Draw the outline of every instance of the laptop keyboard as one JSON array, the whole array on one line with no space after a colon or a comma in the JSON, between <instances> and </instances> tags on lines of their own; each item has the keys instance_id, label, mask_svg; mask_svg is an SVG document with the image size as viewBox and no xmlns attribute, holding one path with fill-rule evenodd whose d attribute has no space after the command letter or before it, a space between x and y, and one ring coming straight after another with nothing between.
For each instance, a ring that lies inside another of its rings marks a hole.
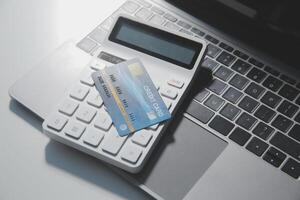
<instances>
[{"instance_id":1,"label":"laptop keyboard","mask_svg":"<svg viewBox=\"0 0 300 200\"><path fill-rule=\"evenodd\" d=\"M194 117L201 123L216 133L227 137L238 145L242 146L255 155L294 178L298 179L300 175L300 114L299 110L300 102L300 81L282 73L242 50L236 48L228 42L222 41L221 37L216 37L199 27L194 26L166 10L160 8L145 1L136 1L130 0L126 2L114 13L82 40L78 43L78 47L91 54L100 46L105 32L110 26L115 16L122 12L140 18L176 31L179 31L192 36L204 38L208 43L208 48L207 55L202 64L202 66L212 71L213 75L213 79L206 89L197 94L187 110L187 113Z\"/></svg>"}]
</instances>

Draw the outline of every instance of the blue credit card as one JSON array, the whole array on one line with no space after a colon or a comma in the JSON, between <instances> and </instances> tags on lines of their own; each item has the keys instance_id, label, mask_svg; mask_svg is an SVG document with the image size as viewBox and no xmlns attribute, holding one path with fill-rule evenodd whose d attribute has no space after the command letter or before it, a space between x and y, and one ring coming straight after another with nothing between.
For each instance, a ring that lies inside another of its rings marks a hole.
<instances>
[{"instance_id":1,"label":"blue credit card","mask_svg":"<svg viewBox=\"0 0 300 200\"><path fill-rule=\"evenodd\" d=\"M163 101L149 75L139 59L133 59L128 61L124 62L108 67L102 69L93 73L92 77L95 83L96 88L99 92L116 128L120 136L124 136L139 130L150 126L171 118L171 114Z\"/></svg>"}]
</instances>

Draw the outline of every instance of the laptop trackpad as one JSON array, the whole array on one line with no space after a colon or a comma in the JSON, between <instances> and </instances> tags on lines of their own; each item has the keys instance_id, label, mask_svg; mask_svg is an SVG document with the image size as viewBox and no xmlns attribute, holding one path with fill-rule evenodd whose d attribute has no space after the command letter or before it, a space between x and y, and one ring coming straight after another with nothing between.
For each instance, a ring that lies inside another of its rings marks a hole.
<instances>
[{"instance_id":1,"label":"laptop trackpad","mask_svg":"<svg viewBox=\"0 0 300 200\"><path fill-rule=\"evenodd\" d=\"M149 189L160 196L165 199L171 199L173 200L182 199L197 181L227 146L227 143L196 124L188 119L184 117L180 119L172 122L168 131L164 136L156 148L141 172L135 175L129 175L140 183L144 185Z\"/></svg>"}]
</instances>

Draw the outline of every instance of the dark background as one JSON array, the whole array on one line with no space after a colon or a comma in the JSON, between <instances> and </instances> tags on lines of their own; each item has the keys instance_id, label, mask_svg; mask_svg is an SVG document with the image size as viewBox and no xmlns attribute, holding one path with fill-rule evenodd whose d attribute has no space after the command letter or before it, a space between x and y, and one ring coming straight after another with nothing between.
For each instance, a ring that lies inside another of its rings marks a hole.
<instances>
[{"instance_id":1,"label":"dark background","mask_svg":"<svg viewBox=\"0 0 300 200\"><path fill-rule=\"evenodd\" d=\"M180 6L190 13L207 23L228 34L243 41L248 45L254 48L258 49L287 64L300 68L298 63L300 50L300 2L285 0L236 0L239 2L257 11L258 14L253 18L251 18L242 13L235 10L222 3L215 0L169 0L169 2Z\"/></svg>"}]
</instances>

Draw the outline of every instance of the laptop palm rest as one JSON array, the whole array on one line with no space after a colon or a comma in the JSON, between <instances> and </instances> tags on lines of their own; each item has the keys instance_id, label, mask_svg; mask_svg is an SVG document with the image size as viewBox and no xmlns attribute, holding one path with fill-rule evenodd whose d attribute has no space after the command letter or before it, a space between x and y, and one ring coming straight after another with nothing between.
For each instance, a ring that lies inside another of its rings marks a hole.
<instances>
[{"instance_id":1,"label":"laptop palm rest","mask_svg":"<svg viewBox=\"0 0 300 200\"><path fill-rule=\"evenodd\" d=\"M185 117L173 120L169 128L151 155L141 172L137 174L132 174L126 173L125 176L138 184L142 184L164 199L170 199L175 200L183 199L184 197L198 180L223 151L227 145L227 143L196 124Z\"/></svg>"}]
</instances>

